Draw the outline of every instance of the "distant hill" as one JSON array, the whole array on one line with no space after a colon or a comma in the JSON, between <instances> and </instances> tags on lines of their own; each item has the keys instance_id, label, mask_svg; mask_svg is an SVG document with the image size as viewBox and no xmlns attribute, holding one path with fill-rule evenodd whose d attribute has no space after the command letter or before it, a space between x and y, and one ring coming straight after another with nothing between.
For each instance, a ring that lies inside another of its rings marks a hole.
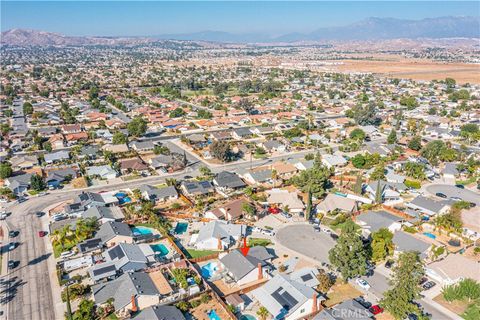
<instances>
[{"instance_id":1,"label":"distant hill","mask_svg":"<svg viewBox=\"0 0 480 320\"><path fill-rule=\"evenodd\" d=\"M193 33L175 34L163 34L146 37L86 37L66 36L61 34L42 31L19 29L14 29L2 32L0 43L12 45L39 45L43 46L54 45L100 45L135 44L163 40L178 40L205 41L223 43L289 43L309 41L317 42L322 41L378 40L399 39L411 39L428 38L432 39L451 38L480 38L480 17L450 17L427 18L420 20L407 20L391 18L370 18L345 26L325 28L321 28L309 33L293 33L275 37L259 33L237 34L219 31L206 31Z\"/></svg>"},{"instance_id":2,"label":"distant hill","mask_svg":"<svg viewBox=\"0 0 480 320\"><path fill-rule=\"evenodd\" d=\"M61 45L105 45L128 44L148 42L150 40L143 38L133 38L111 37L91 37L69 36L56 33L35 30L19 29L12 29L1 33L0 43L3 44L24 46L27 45L50 46Z\"/></svg>"}]
</instances>

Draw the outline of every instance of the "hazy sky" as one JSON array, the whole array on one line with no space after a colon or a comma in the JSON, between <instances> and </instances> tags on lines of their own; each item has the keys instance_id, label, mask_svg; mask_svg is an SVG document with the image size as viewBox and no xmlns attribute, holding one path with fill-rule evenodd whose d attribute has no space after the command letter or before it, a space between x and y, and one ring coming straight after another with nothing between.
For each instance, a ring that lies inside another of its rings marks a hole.
<instances>
[{"instance_id":1,"label":"hazy sky","mask_svg":"<svg viewBox=\"0 0 480 320\"><path fill-rule=\"evenodd\" d=\"M369 17L390 17L410 19L420 19L428 17L480 15L480 1L465 2L461 1L383 1L375 2L353 1L330 1L312 2L290 1L277 2L273 1L262 2L204 1L147 2L133 1L7 1L1 0L1 31L13 28L25 28L57 32L69 35L94 35L117 36L155 35L169 33L181 33L211 30L238 33L258 32L275 35L293 32L307 32L322 27L345 25Z\"/></svg>"}]
</instances>

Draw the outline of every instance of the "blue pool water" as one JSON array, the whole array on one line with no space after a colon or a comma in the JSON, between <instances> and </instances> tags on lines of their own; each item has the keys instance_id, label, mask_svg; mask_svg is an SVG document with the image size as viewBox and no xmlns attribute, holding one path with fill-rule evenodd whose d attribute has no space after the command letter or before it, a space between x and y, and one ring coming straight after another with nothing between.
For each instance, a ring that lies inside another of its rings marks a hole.
<instances>
[{"instance_id":1,"label":"blue pool water","mask_svg":"<svg viewBox=\"0 0 480 320\"><path fill-rule=\"evenodd\" d=\"M213 262L209 262L209 263L201 267L201 270L202 276L208 279L210 278L216 273L217 269L217 263Z\"/></svg>"},{"instance_id":2,"label":"blue pool water","mask_svg":"<svg viewBox=\"0 0 480 320\"><path fill-rule=\"evenodd\" d=\"M238 319L241 320L257 320L257 318L255 316L247 314L243 315Z\"/></svg>"},{"instance_id":3,"label":"blue pool water","mask_svg":"<svg viewBox=\"0 0 480 320\"><path fill-rule=\"evenodd\" d=\"M178 222L180 223L177 223L175 228L174 230L175 234L182 234L186 232L188 227L188 223L182 222Z\"/></svg>"},{"instance_id":4,"label":"blue pool water","mask_svg":"<svg viewBox=\"0 0 480 320\"><path fill-rule=\"evenodd\" d=\"M139 227L134 227L131 229L135 236L136 235L145 235L152 234L152 231L149 229L145 227L137 226Z\"/></svg>"},{"instance_id":5,"label":"blue pool water","mask_svg":"<svg viewBox=\"0 0 480 320\"><path fill-rule=\"evenodd\" d=\"M131 198L125 193L121 192L119 192L114 195L114 196L118 198L119 202L119 204L123 204L131 202Z\"/></svg>"},{"instance_id":6,"label":"blue pool water","mask_svg":"<svg viewBox=\"0 0 480 320\"><path fill-rule=\"evenodd\" d=\"M221 320L221 319L218 315L215 310L211 310L208 314L210 320Z\"/></svg>"},{"instance_id":7,"label":"blue pool water","mask_svg":"<svg viewBox=\"0 0 480 320\"><path fill-rule=\"evenodd\" d=\"M424 232L423 234L428 237L432 239L436 239L436 236L433 234L432 233Z\"/></svg>"},{"instance_id":8,"label":"blue pool water","mask_svg":"<svg viewBox=\"0 0 480 320\"><path fill-rule=\"evenodd\" d=\"M168 254L169 252L168 248L163 244L155 244L150 246L154 252L160 256L164 256Z\"/></svg>"}]
</instances>

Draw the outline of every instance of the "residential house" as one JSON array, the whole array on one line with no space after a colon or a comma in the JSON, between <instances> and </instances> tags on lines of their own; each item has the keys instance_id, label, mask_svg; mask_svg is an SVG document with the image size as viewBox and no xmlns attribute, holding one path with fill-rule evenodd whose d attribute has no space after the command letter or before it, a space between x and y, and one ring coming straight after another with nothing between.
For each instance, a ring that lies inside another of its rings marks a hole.
<instances>
[{"instance_id":1,"label":"residential house","mask_svg":"<svg viewBox=\"0 0 480 320\"><path fill-rule=\"evenodd\" d=\"M31 181L32 173L25 173L27 174L23 174L10 177L4 180L4 185L13 192L14 195L19 196L26 192L29 189Z\"/></svg>"},{"instance_id":2,"label":"residential house","mask_svg":"<svg viewBox=\"0 0 480 320\"><path fill-rule=\"evenodd\" d=\"M432 246L431 244L412 235L403 231L396 231L394 234L393 241L395 248L395 254L398 254L402 252L415 251L419 253L421 258L426 259L429 255Z\"/></svg>"},{"instance_id":3,"label":"residential house","mask_svg":"<svg viewBox=\"0 0 480 320\"><path fill-rule=\"evenodd\" d=\"M60 150L62 151L58 151L50 153L44 155L44 159L47 164L52 164L52 163L65 161L70 159L70 157L69 152L65 150Z\"/></svg>"},{"instance_id":4,"label":"residential house","mask_svg":"<svg viewBox=\"0 0 480 320\"><path fill-rule=\"evenodd\" d=\"M437 201L420 195L415 198L407 204L407 207L420 212L429 216L433 216L440 215L445 213L449 210L450 206L447 202L443 201Z\"/></svg>"},{"instance_id":5,"label":"residential house","mask_svg":"<svg viewBox=\"0 0 480 320\"><path fill-rule=\"evenodd\" d=\"M359 215L355 217L355 222L362 227L362 235L366 237L377 231L382 228L386 228L393 233L401 229L402 223L404 219L389 213L385 211L368 211Z\"/></svg>"},{"instance_id":6,"label":"residential house","mask_svg":"<svg viewBox=\"0 0 480 320\"><path fill-rule=\"evenodd\" d=\"M352 199L342 196L335 194L329 193L325 199L319 203L316 207L316 211L319 213L330 213L336 210L342 212L348 213L352 213L358 210L358 206L356 200Z\"/></svg>"},{"instance_id":7,"label":"residential house","mask_svg":"<svg viewBox=\"0 0 480 320\"><path fill-rule=\"evenodd\" d=\"M393 183L387 182L383 180L378 180L376 181L372 181L367 185L365 187L365 191L370 199L376 201L377 195L377 188L380 188L378 192L381 196L381 200L383 203L391 205L403 202L403 200L400 195L400 193L406 191L407 187L402 183Z\"/></svg>"},{"instance_id":8,"label":"residential house","mask_svg":"<svg viewBox=\"0 0 480 320\"><path fill-rule=\"evenodd\" d=\"M179 195L175 187L173 186L169 186L161 188L157 188L149 185L143 185L138 187L144 199L154 202L154 203L159 202L163 202L178 199Z\"/></svg>"},{"instance_id":9,"label":"residential house","mask_svg":"<svg viewBox=\"0 0 480 320\"><path fill-rule=\"evenodd\" d=\"M219 260L222 266L220 267L227 271L226 277L227 281L231 279L239 286L243 285L264 279L271 279L270 273L272 272L271 261L274 257L269 253L265 247L260 246L256 246L249 249L247 255L245 255L238 249L232 251L222 256Z\"/></svg>"},{"instance_id":10,"label":"residential house","mask_svg":"<svg viewBox=\"0 0 480 320\"><path fill-rule=\"evenodd\" d=\"M442 175L445 181L452 182L450 183L454 184L459 174L459 170L457 169L457 165L456 163L448 162L444 164L444 167L442 171Z\"/></svg>"},{"instance_id":11,"label":"residential house","mask_svg":"<svg viewBox=\"0 0 480 320\"><path fill-rule=\"evenodd\" d=\"M85 145L87 146L83 146L78 157L82 159L87 159L94 160L96 159L99 152L99 148L97 146L93 145Z\"/></svg>"},{"instance_id":12,"label":"residential house","mask_svg":"<svg viewBox=\"0 0 480 320\"><path fill-rule=\"evenodd\" d=\"M357 301L353 299L349 299L342 302L330 308L324 309L313 318L313 320L350 320L354 319L359 320L370 320L373 318L373 314L370 311Z\"/></svg>"},{"instance_id":13,"label":"residential house","mask_svg":"<svg viewBox=\"0 0 480 320\"><path fill-rule=\"evenodd\" d=\"M209 219L216 220L220 219L222 220L233 221L238 219L242 217L244 212L243 206L250 203L244 198L240 198L235 200L228 202L212 210L205 212L204 216Z\"/></svg>"},{"instance_id":14,"label":"residential house","mask_svg":"<svg viewBox=\"0 0 480 320\"><path fill-rule=\"evenodd\" d=\"M191 244L193 244L196 249L205 250L223 250L232 246L243 237L246 235L246 226L238 224L233 224L220 220L215 220L207 223L200 229L198 234L191 237Z\"/></svg>"},{"instance_id":15,"label":"residential house","mask_svg":"<svg viewBox=\"0 0 480 320\"><path fill-rule=\"evenodd\" d=\"M264 169L260 170L251 170L242 175L243 179L250 184L255 185L266 184L270 184L273 182L272 175L272 170L270 169Z\"/></svg>"},{"instance_id":16,"label":"residential house","mask_svg":"<svg viewBox=\"0 0 480 320\"><path fill-rule=\"evenodd\" d=\"M302 201L298 196L298 192L291 192L287 190L276 189L266 191L267 195L268 195L267 200L268 205L274 205L284 209L289 211L287 212L296 213L302 213L305 207Z\"/></svg>"},{"instance_id":17,"label":"residential house","mask_svg":"<svg viewBox=\"0 0 480 320\"><path fill-rule=\"evenodd\" d=\"M129 144L130 148L138 152L152 152L155 146L153 143L153 142L146 140L148 141L138 141L130 142Z\"/></svg>"},{"instance_id":18,"label":"residential house","mask_svg":"<svg viewBox=\"0 0 480 320\"><path fill-rule=\"evenodd\" d=\"M183 193L187 196L195 197L200 196L205 196L214 193L214 188L211 182L207 181L183 181L180 187Z\"/></svg>"},{"instance_id":19,"label":"residential house","mask_svg":"<svg viewBox=\"0 0 480 320\"><path fill-rule=\"evenodd\" d=\"M82 131L81 125L77 124L65 124L67 125L63 125L61 128L62 133L66 134L70 134L79 133Z\"/></svg>"},{"instance_id":20,"label":"residential house","mask_svg":"<svg viewBox=\"0 0 480 320\"><path fill-rule=\"evenodd\" d=\"M343 167L348 164L348 161L343 157L339 155L335 155L325 154L326 155L322 155L321 160L324 165L328 168L335 168L336 172L339 168Z\"/></svg>"},{"instance_id":21,"label":"residential house","mask_svg":"<svg viewBox=\"0 0 480 320\"><path fill-rule=\"evenodd\" d=\"M22 155L20 156L13 156L9 161L11 164L12 168L14 171L21 170L30 169L38 165L38 160L36 156Z\"/></svg>"},{"instance_id":22,"label":"residential house","mask_svg":"<svg viewBox=\"0 0 480 320\"><path fill-rule=\"evenodd\" d=\"M177 307L168 305L154 305L156 306L151 306L141 311L141 312L134 316L133 320L187 320L183 314Z\"/></svg>"},{"instance_id":23,"label":"residential house","mask_svg":"<svg viewBox=\"0 0 480 320\"><path fill-rule=\"evenodd\" d=\"M136 271L145 269L149 263L149 259L146 257L151 257L152 260L155 254L152 249L149 245L141 245L126 243L119 243L102 253L103 258L106 263L114 263L116 270L121 272Z\"/></svg>"},{"instance_id":24,"label":"residential house","mask_svg":"<svg viewBox=\"0 0 480 320\"><path fill-rule=\"evenodd\" d=\"M287 146L281 142L277 140L270 140L260 143L260 146L266 150L267 152L271 153L275 152L279 153L283 153L287 151Z\"/></svg>"},{"instance_id":25,"label":"residential house","mask_svg":"<svg viewBox=\"0 0 480 320\"><path fill-rule=\"evenodd\" d=\"M65 147L65 145L64 138L62 134L55 134L51 136L50 137L48 140L53 150L61 149Z\"/></svg>"},{"instance_id":26,"label":"residential house","mask_svg":"<svg viewBox=\"0 0 480 320\"><path fill-rule=\"evenodd\" d=\"M239 128L233 129L231 133L233 138L236 140L244 140L252 137L253 135L249 128L245 127L243 127Z\"/></svg>"},{"instance_id":27,"label":"residential house","mask_svg":"<svg viewBox=\"0 0 480 320\"><path fill-rule=\"evenodd\" d=\"M99 206L92 206L83 212L82 215L83 218L93 218L97 220L101 224L111 221L122 221L125 217L122 211L119 207L115 206L111 207Z\"/></svg>"},{"instance_id":28,"label":"residential house","mask_svg":"<svg viewBox=\"0 0 480 320\"><path fill-rule=\"evenodd\" d=\"M314 160L302 160L304 161L300 161L296 163L295 162L295 167L300 171L304 171L313 168L314 164Z\"/></svg>"},{"instance_id":29,"label":"residential house","mask_svg":"<svg viewBox=\"0 0 480 320\"><path fill-rule=\"evenodd\" d=\"M117 177L118 173L108 165L103 165L99 166L94 166L88 167L85 169L86 175L92 178L96 178L97 177L103 180L109 180L114 179Z\"/></svg>"},{"instance_id":30,"label":"residential house","mask_svg":"<svg viewBox=\"0 0 480 320\"><path fill-rule=\"evenodd\" d=\"M442 286L446 286L451 285L468 278L480 282L480 266L476 260L460 254L449 254L444 258L427 265L426 268L426 275L436 281Z\"/></svg>"},{"instance_id":31,"label":"residential house","mask_svg":"<svg viewBox=\"0 0 480 320\"><path fill-rule=\"evenodd\" d=\"M294 320L307 318L306 316L321 310L321 302L325 300L323 296L310 287L297 281L291 279L288 275L280 273L276 275L265 284L251 292L252 296L276 319Z\"/></svg>"},{"instance_id":32,"label":"residential house","mask_svg":"<svg viewBox=\"0 0 480 320\"><path fill-rule=\"evenodd\" d=\"M136 172L142 174L148 173L149 171L149 167L139 158L133 158L129 159L124 159L119 161L120 171L121 169L122 174L127 174L132 172Z\"/></svg>"},{"instance_id":33,"label":"residential house","mask_svg":"<svg viewBox=\"0 0 480 320\"><path fill-rule=\"evenodd\" d=\"M235 172L221 171L220 173L216 174L213 180L213 184L217 190L225 194L229 194L237 190L242 189L247 185L245 183Z\"/></svg>"},{"instance_id":34,"label":"residential house","mask_svg":"<svg viewBox=\"0 0 480 320\"><path fill-rule=\"evenodd\" d=\"M107 247L111 247L119 243L134 243L134 236L132 231L130 227L126 223L114 221L108 221L100 226L98 231L95 236L95 238L100 238L103 244Z\"/></svg>"},{"instance_id":35,"label":"residential house","mask_svg":"<svg viewBox=\"0 0 480 320\"><path fill-rule=\"evenodd\" d=\"M49 170L48 173L46 180L47 186L50 188L55 188L59 187L61 183L66 182L67 182L78 177L78 171L72 168L63 168L65 169Z\"/></svg>"},{"instance_id":36,"label":"residential house","mask_svg":"<svg viewBox=\"0 0 480 320\"><path fill-rule=\"evenodd\" d=\"M107 144L103 146L103 150L106 151L110 152L114 154L121 153L125 153L129 152L129 148L128 148L127 144Z\"/></svg>"},{"instance_id":37,"label":"residential house","mask_svg":"<svg viewBox=\"0 0 480 320\"><path fill-rule=\"evenodd\" d=\"M98 305L105 304L108 300L113 299L113 306L117 315L127 315L133 310L141 310L158 304L159 300L160 294L155 284L147 272L128 272L123 274L118 278L108 282L97 284L92 287L92 291L95 302Z\"/></svg>"}]
</instances>

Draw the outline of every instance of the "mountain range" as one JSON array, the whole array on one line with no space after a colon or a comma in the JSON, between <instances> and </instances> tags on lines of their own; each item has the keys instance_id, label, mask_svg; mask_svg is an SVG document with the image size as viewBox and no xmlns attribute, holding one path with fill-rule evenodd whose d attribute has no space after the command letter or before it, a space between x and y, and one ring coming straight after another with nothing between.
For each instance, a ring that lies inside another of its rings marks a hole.
<instances>
[{"instance_id":1,"label":"mountain range","mask_svg":"<svg viewBox=\"0 0 480 320\"><path fill-rule=\"evenodd\" d=\"M345 26L323 28L307 33L292 33L279 36L274 36L258 33L237 34L219 31L208 31L179 34L163 34L141 37L85 37L67 36L56 33L42 31L19 29L13 29L1 33L0 43L12 45L99 45L134 44L152 42L163 40L205 41L227 43L282 43L338 41L364 40L408 39L429 38L433 39L448 38L480 38L480 17L467 16L459 17L447 16L449 17L427 18L420 20L408 20L392 18L370 18Z\"/></svg>"}]
</instances>

